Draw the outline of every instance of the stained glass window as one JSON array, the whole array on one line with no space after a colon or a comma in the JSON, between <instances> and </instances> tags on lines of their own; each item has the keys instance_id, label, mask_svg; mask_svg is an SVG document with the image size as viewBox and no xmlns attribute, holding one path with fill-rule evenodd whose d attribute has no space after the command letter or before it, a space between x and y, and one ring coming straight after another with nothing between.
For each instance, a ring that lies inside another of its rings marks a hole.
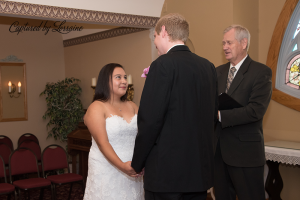
<instances>
[{"instance_id":1,"label":"stained glass window","mask_svg":"<svg viewBox=\"0 0 300 200\"><path fill-rule=\"evenodd\" d=\"M296 37L300 30L300 20L299 20L296 30L294 34L294 35L293 39Z\"/></svg>"},{"instance_id":2,"label":"stained glass window","mask_svg":"<svg viewBox=\"0 0 300 200\"><path fill-rule=\"evenodd\" d=\"M293 49L293 51L296 51L297 49L297 45L296 43Z\"/></svg>"},{"instance_id":3,"label":"stained glass window","mask_svg":"<svg viewBox=\"0 0 300 200\"><path fill-rule=\"evenodd\" d=\"M300 78L300 71L299 73L300 65L300 47L300 31L300 0L296 6L292 15L289 21L289 23L285 31L284 37L281 44L280 51L277 64L276 77L275 88L279 90L284 93L297 98L300 99L300 84L299 86Z\"/></svg>"},{"instance_id":4,"label":"stained glass window","mask_svg":"<svg viewBox=\"0 0 300 200\"><path fill-rule=\"evenodd\" d=\"M300 73L299 69L300 61L300 55L296 55L288 64L286 72L286 84L291 87L299 90L300 89L299 85L300 81Z\"/></svg>"}]
</instances>

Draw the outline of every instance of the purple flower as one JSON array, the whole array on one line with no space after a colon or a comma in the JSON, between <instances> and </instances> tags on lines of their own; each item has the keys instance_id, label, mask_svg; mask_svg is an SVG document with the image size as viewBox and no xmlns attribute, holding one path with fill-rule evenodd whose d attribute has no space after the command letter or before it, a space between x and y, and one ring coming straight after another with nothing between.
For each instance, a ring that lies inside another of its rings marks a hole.
<instances>
[{"instance_id":1,"label":"purple flower","mask_svg":"<svg viewBox=\"0 0 300 200\"><path fill-rule=\"evenodd\" d=\"M149 73L150 66L148 67L143 70L143 75L142 73L141 77L146 78L148 73Z\"/></svg>"}]
</instances>

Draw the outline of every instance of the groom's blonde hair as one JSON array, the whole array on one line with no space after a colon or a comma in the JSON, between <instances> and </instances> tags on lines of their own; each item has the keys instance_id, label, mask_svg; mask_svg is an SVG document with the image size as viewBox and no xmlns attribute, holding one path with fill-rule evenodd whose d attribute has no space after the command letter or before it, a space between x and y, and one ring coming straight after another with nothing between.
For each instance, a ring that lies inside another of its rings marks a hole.
<instances>
[{"instance_id":1,"label":"groom's blonde hair","mask_svg":"<svg viewBox=\"0 0 300 200\"><path fill-rule=\"evenodd\" d=\"M186 42L189 36L189 25L185 18L181 15L177 13L171 13L169 14L164 16L160 18L155 27L155 30L158 35L160 34L163 25L164 27L165 25L165 29L167 32L171 41L176 41L180 40L181 41Z\"/></svg>"}]
</instances>

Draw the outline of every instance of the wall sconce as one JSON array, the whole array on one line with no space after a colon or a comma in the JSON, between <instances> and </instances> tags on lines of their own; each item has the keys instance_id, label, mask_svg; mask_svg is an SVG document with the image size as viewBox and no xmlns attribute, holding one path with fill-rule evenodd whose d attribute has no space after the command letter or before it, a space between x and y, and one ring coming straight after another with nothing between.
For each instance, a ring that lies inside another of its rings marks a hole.
<instances>
[{"instance_id":1,"label":"wall sconce","mask_svg":"<svg viewBox=\"0 0 300 200\"><path fill-rule=\"evenodd\" d=\"M13 98L13 97L18 98L20 96L21 92L21 83L19 80L18 85L18 95L16 96L13 94L16 92L16 88L15 84L11 83L11 81L9 81L8 86L8 92L10 97Z\"/></svg>"},{"instance_id":2,"label":"wall sconce","mask_svg":"<svg viewBox=\"0 0 300 200\"><path fill-rule=\"evenodd\" d=\"M128 88L127 91L127 99L128 101L132 101L134 96L134 90L132 82L132 76L129 74L127 77Z\"/></svg>"},{"instance_id":3,"label":"wall sconce","mask_svg":"<svg viewBox=\"0 0 300 200\"><path fill-rule=\"evenodd\" d=\"M95 95L96 82L96 78L94 78L96 77L92 78L92 84L91 89L92 87L94 92L93 95L93 100Z\"/></svg>"}]
</instances>

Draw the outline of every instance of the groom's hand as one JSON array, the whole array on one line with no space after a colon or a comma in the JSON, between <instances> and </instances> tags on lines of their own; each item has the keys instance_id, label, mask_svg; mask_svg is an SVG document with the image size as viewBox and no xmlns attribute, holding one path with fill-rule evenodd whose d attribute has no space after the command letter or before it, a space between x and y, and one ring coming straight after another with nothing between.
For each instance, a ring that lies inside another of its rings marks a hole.
<instances>
[{"instance_id":1,"label":"groom's hand","mask_svg":"<svg viewBox=\"0 0 300 200\"><path fill-rule=\"evenodd\" d=\"M145 168L141 169L143 170L138 174L138 178L139 177L144 175L144 172Z\"/></svg>"},{"instance_id":2,"label":"groom's hand","mask_svg":"<svg viewBox=\"0 0 300 200\"><path fill-rule=\"evenodd\" d=\"M131 161L127 161L129 162L125 162L122 169L123 172L132 177L137 177L138 175L135 171L131 166Z\"/></svg>"}]
</instances>

